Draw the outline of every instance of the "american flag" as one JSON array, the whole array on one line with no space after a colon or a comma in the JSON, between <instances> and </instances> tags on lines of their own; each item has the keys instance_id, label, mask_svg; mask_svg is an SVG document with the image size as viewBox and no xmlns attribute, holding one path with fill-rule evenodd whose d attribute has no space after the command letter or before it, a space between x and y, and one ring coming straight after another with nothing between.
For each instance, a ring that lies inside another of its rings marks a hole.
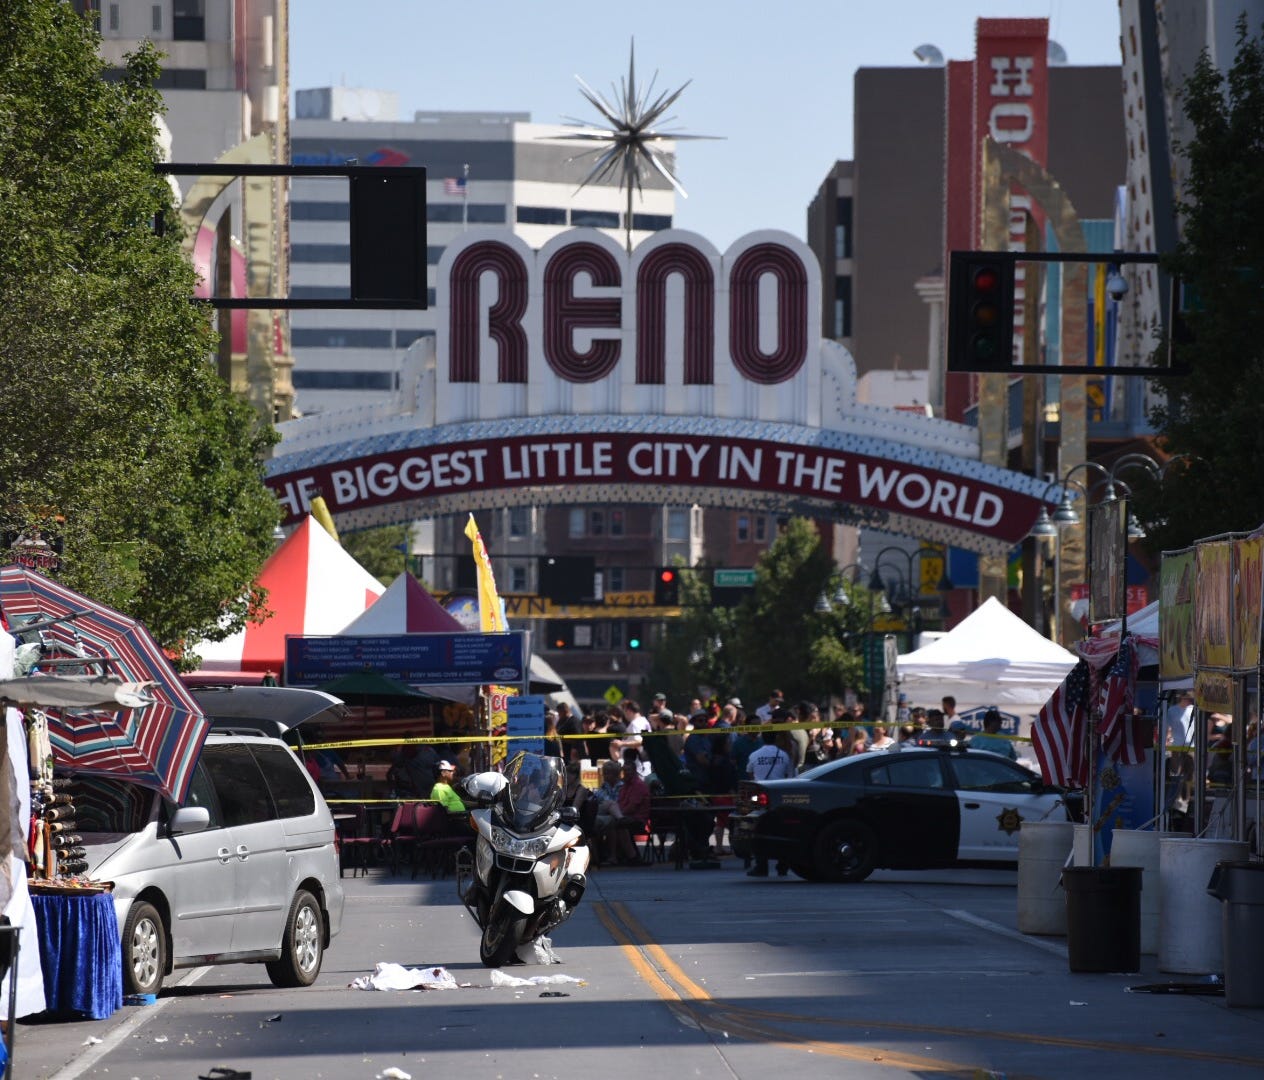
<instances>
[{"instance_id":1,"label":"american flag","mask_svg":"<svg viewBox=\"0 0 1264 1080\"><path fill-rule=\"evenodd\" d=\"M1143 725L1136 722L1133 716L1138 658L1130 636L1124 638L1101 686L1099 699L1101 710L1100 734L1104 751L1116 762L1128 765L1141 764L1144 760L1145 740Z\"/></svg>"},{"instance_id":2,"label":"american flag","mask_svg":"<svg viewBox=\"0 0 1264 1080\"><path fill-rule=\"evenodd\" d=\"M1084 748L1090 673L1089 664L1080 659L1041 709L1032 727L1031 738L1046 783L1071 786L1084 786L1088 780L1088 763Z\"/></svg>"},{"instance_id":3,"label":"american flag","mask_svg":"<svg viewBox=\"0 0 1264 1080\"><path fill-rule=\"evenodd\" d=\"M458 177L444 179L444 190L446 195L458 195L465 196L467 187L467 181L465 177Z\"/></svg>"}]
</instances>

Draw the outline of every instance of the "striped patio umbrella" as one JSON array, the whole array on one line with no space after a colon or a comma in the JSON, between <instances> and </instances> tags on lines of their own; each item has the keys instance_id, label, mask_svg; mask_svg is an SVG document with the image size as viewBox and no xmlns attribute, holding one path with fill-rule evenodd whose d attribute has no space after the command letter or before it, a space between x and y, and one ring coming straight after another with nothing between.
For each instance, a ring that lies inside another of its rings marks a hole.
<instances>
[{"instance_id":1,"label":"striped patio umbrella","mask_svg":"<svg viewBox=\"0 0 1264 1080\"><path fill-rule=\"evenodd\" d=\"M145 626L26 567L12 564L0 569L0 608L10 631L26 641L39 641L44 649L36 670L63 675L114 675L126 682L147 683L145 694L153 700L141 707L110 709L47 708L46 712L55 762L80 773L120 776L157 790L179 803L184 797L210 725Z\"/></svg>"}]
</instances>

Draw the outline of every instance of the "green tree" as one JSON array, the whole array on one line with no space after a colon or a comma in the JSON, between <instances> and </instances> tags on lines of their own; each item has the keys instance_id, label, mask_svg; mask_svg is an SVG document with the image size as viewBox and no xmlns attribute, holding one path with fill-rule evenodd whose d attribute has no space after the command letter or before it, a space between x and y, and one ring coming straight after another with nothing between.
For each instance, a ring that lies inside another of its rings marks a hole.
<instances>
[{"instance_id":1,"label":"green tree","mask_svg":"<svg viewBox=\"0 0 1264 1080\"><path fill-rule=\"evenodd\" d=\"M1188 165L1186 184L1178 208L1183 220L1182 239L1165 265L1191 287L1197 301L1189 319L1194 341L1177 347L1177 356L1191 368L1188 376L1158 381L1167 399L1151 413L1168 452L1190 456L1165 470L1161 486L1131 472L1126 479L1136 490L1139 514L1155 550L1182 547L1200 537L1257 527L1264 519L1264 430L1258 414L1264 397L1264 138L1264 40L1249 36L1245 17L1239 21L1236 59L1224 76L1204 53L1183 89L1182 104L1195 134L1179 151Z\"/></svg>"},{"instance_id":2,"label":"green tree","mask_svg":"<svg viewBox=\"0 0 1264 1080\"><path fill-rule=\"evenodd\" d=\"M96 32L69 5L55 0L7 0L0 8L0 299L0 428L0 526L7 531L52 530L63 538L62 582L143 620L167 647L238 629L258 596L251 585L270 551L279 508L262 481L262 460L276 436L258 424L250 407L230 396L208 359L215 341L206 311L191 303L195 274L180 250L180 229L168 183L154 172L158 55L147 45L128 60L122 81L104 82ZM156 215L166 223L162 236L154 229Z\"/></svg>"},{"instance_id":3,"label":"green tree","mask_svg":"<svg viewBox=\"0 0 1264 1080\"><path fill-rule=\"evenodd\" d=\"M781 688L790 700L818 700L862 683L863 661L859 653L866 624L866 590L842 581L811 520L794 518L760 559L751 596L735 609L713 608L705 568L681 573L682 617L669 626L655 654L651 677L656 685L680 695L711 687L722 700L735 694L750 704L763 701L770 689ZM841 588L852 603L832 606L830 611L816 611L819 596L833 597Z\"/></svg>"},{"instance_id":4,"label":"green tree","mask_svg":"<svg viewBox=\"0 0 1264 1080\"><path fill-rule=\"evenodd\" d=\"M407 549L407 525L389 525L341 534L342 546L371 574L387 586L406 569Z\"/></svg>"}]
</instances>

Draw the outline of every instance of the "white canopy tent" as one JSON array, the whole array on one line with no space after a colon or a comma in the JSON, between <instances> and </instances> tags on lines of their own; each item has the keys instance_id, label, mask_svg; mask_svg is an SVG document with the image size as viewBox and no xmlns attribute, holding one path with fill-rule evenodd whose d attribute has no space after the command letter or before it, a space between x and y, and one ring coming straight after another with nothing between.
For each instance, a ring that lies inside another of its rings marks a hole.
<instances>
[{"instance_id":1,"label":"white canopy tent","mask_svg":"<svg viewBox=\"0 0 1264 1080\"><path fill-rule=\"evenodd\" d=\"M1038 633L994 598L990 598L947 634L919 650L898 656L896 670L900 693L908 695L910 705L937 706L944 695L956 697L958 713L968 718L992 705L1018 722L1018 734L1027 735L1031 721L1078 660L1075 655Z\"/></svg>"}]
</instances>

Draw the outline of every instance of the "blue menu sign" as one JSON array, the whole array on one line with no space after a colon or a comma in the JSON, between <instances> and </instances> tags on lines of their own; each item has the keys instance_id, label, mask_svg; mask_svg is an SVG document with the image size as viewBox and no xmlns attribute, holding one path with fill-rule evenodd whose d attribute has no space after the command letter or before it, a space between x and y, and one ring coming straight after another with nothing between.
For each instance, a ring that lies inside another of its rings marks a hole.
<instances>
[{"instance_id":1,"label":"blue menu sign","mask_svg":"<svg viewBox=\"0 0 1264 1080\"><path fill-rule=\"evenodd\" d=\"M511 758L520 751L543 753L544 747L545 698L538 696L509 696L506 701L506 712L507 756Z\"/></svg>"},{"instance_id":2,"label":"blue menu sign","mask_svg":"<svg viewBox=\"0 0 1264 1080\"><path fill-rule=\"evenodd\" d=\"M522 683L525 678L527 655L525 630L500 633L461 632L363 636L349 635L325 636L287 636L285 680L289 686L316 687L353 673L372 671L398 681L415 685L473 685Z\"/></svg>"}]
</instances>

